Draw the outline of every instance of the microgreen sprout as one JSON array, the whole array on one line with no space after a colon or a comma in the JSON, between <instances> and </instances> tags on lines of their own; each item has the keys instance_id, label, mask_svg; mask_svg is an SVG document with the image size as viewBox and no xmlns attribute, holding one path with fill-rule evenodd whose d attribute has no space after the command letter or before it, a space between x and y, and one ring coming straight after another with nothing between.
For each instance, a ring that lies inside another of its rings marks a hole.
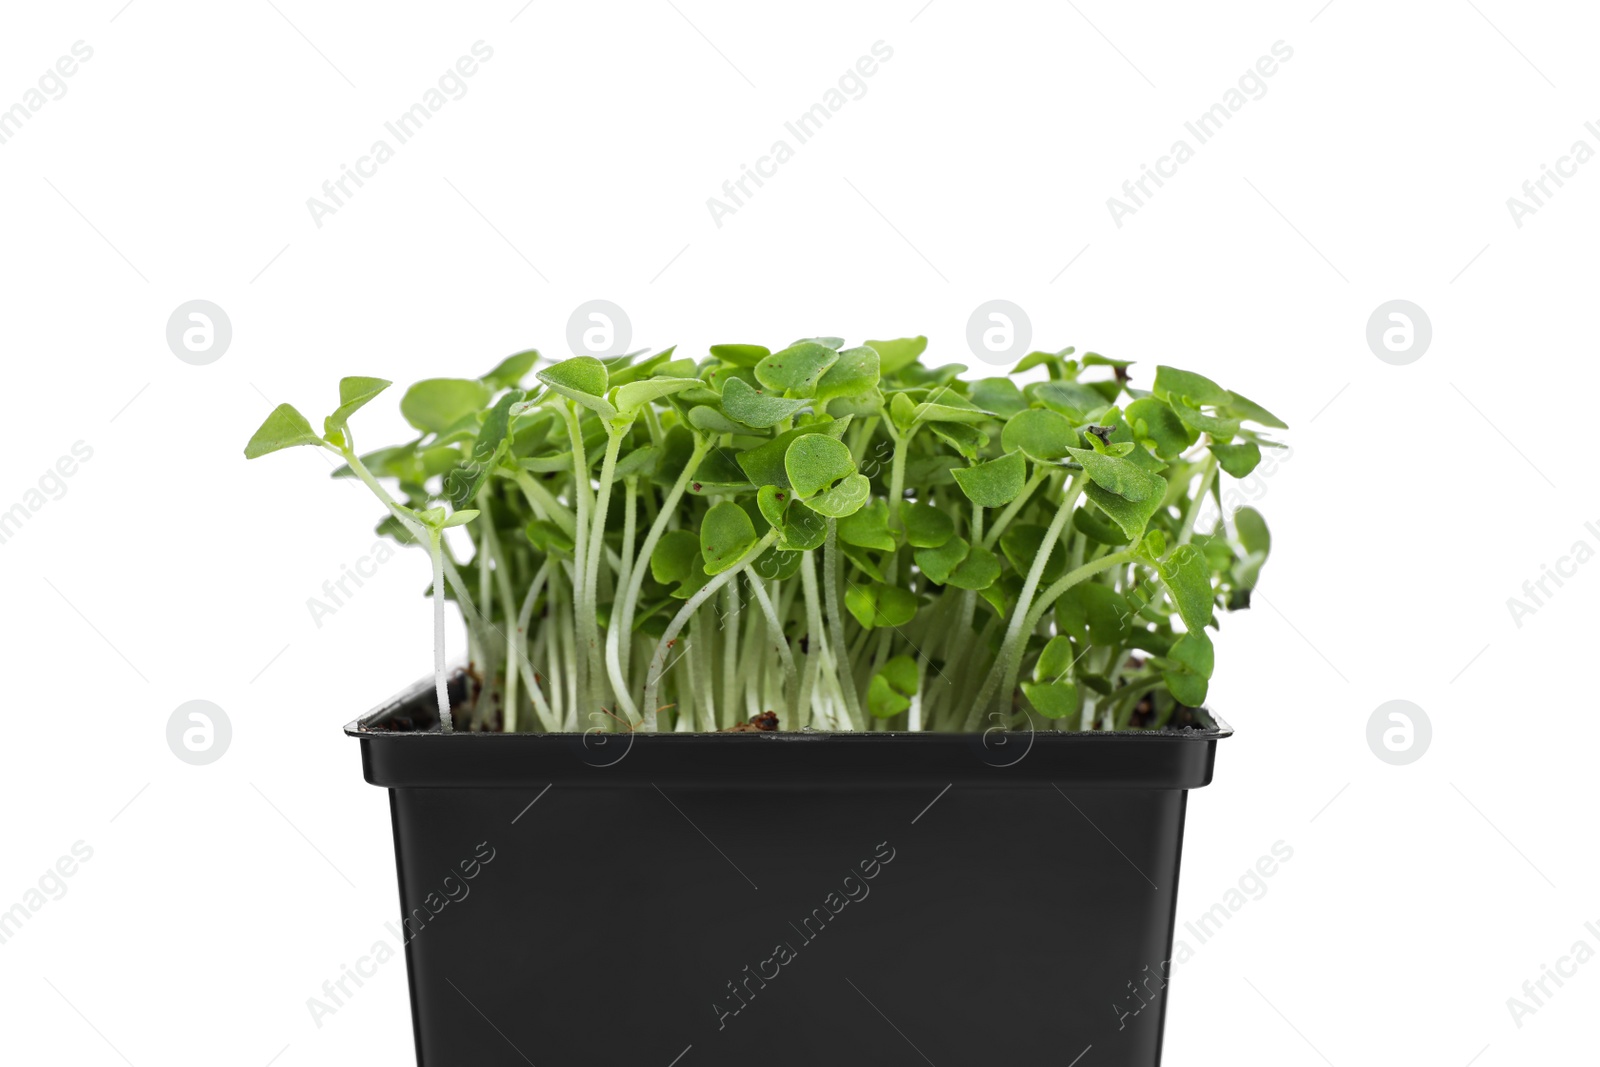
<instances>
[{"instance_id":1,"label":"microgreen sprout","mask_svg":"<svg viewBox=\"0 0 1600 1067\"><path fill-rule=\"evenodd\" d=\"M378 533L428 551L432 572L435 691L443 729L722 731L774 710L783 730L1129 729L1191 722L1214 674L1216 610L1245 608L1271 544L1265 522L1252 507L1223 513L1221 478L1248 478L1285 424L1261 406L1199 374L1159 365L1148 390L1133 386L1129 363L1075 350L1031 353L1008 376L962 379L960 365L924 366L922 337L846 345L841 338L814 337L776 351L754 344L714 345L702 360L664 352L550 362L527 350L474 379L424 379L406 390L399 409L417 436L400 445L358 453L349 420L391 384L378 378L346 377L321 434L290 404L276 407L244 449L248 459L301 444L333 451L385 507ZM447 685L446 600L462 610L474 691L452 709ZM459 560L445 531L460 526L473 551ZM1219 518L1200 529L1208 499Z\"/></svg>"}]
</instances>

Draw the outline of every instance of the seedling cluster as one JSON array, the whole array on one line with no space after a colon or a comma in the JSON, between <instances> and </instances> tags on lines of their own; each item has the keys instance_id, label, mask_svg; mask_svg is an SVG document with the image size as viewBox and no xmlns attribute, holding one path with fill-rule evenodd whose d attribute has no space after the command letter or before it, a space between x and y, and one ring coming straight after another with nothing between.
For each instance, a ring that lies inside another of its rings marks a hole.
<instances>
[{"instance_id":1,"label":"seedling cluster","mask_svg":"<svg viewBox=\"0 0 1600 1067\"><path fill-rule=\"evenodd\" d=\"M379 533L425 549L432 559L436 686L442 728L567 732L594 729L716 731L775 710L782 730L1128 729L1181 723L1204 701L1214 665L1215 608L1245 608L1271 543L1261 515L1242 507L1205 532L1195 528L1207 496L1221 503L1220 476L1247 477L1273 443L1260 428L1286 428L1268 410L1198 374L1160 365L1148 391L1132 387L1126 362L1071 350L1031 353L1007 376L961 379L962 366L924 367L925 337L861 343L818 336L775 351L753 344L714 345L701 361L674 352L544 362L534 350L511 356L482 377L425 379L406 390L399 409L417 435L404 444L358 453L349 419L391 384L378 378L346 377L321 434L290 404L276 407L244 449L249 458L301 444L330 450L385 506ZM447 696L445 600L456 601L465 619L473 697L452 709ZM472 540L471 557L459 558L444 530L459 525Z\"/></svg>"}]
</instances>

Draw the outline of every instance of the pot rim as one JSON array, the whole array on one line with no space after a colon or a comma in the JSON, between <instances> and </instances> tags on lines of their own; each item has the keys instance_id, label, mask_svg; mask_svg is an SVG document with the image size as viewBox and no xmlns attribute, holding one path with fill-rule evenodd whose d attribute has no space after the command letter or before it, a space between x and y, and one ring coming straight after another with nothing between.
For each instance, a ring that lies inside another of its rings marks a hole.
<instances>
[{"instance_id":1,"label":"pot rim","mask_svg":"<svg viewBox=\"0 0 1600 1067\"><path fill-rule=\"evenodd\" d=\"M766 743L830 741L836 743L882 743L890 739L913 743L939 739L960 739L964 741L993 736L1047 738L1050 745L1073 739L1080 742L1101 738L1144 738L1152 741L1212 742L1233 736L1234 729L1208 708L1193 709L1208 725L1203 728L1048 731L1019 730L953 731L824 731L811 729L766 731L709 731L627 732L593 729L582 731L532 732L479 731L457 730L445 735L436 722L424 729L392 729L380 725L434 690L434 679L429 675L343 727L345 735L363 740L410 738L512 740L527 744L545 740L566 744L575 739L600 736L646 740L650 744L680 743L687 741L742 744L755 737Z\"/></svg>"}]
</instances>

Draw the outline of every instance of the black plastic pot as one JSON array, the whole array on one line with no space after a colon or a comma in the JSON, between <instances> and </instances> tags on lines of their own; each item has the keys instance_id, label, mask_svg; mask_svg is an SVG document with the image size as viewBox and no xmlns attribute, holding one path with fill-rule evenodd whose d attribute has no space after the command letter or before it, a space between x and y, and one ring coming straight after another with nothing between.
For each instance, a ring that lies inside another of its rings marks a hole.
<instances>
[{"instance_id":1,"label":"black plastic pot","mask_svg":"<svg viewBox=\"0 0 1600 1067\"><path fill-rule=\"evenodd\" d=\"M820 1064L1151 1067L1159 1062L1187 790L1209 784L1222 725L1153 733L980 735L767 733L624 735L437 734L428 684L353 724L367 781L390 790L403 919L390 929L405 941L419 1065L503 1064L815 1067Z\"/></svg>"}]
</instances>

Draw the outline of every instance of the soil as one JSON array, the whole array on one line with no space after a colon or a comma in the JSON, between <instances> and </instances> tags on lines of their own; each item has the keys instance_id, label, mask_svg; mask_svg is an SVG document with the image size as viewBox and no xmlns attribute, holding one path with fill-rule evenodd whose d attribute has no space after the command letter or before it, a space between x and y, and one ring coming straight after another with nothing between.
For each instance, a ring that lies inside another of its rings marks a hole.
<instances>
[{"instance_id":1,"label":"soil","mask_svg":"<svg viewBox=\"0 0 1600 1067\"><path fill-rule=\"evenodd\" d=\"M779 730L777 713L769 710L755 716L747 722L737 724L719 732L771 732Z\"/></svg>"}]
</instances>

